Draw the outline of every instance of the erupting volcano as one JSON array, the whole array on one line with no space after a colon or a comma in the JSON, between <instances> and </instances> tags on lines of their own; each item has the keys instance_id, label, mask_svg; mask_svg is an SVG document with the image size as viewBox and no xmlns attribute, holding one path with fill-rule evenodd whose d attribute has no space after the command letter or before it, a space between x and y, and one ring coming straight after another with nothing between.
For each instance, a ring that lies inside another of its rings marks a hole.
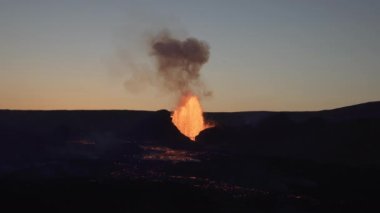
<instances>
[{"instance_id":1,"label":"erupting volcano","mask_svg":"<svg viewBox=\"0 0 380 213\"><path fill-rule=\"evenodd\" d=\"M203 116L203 111L201 106L199 97L212 95L210 91L208 91L204 83L200 78L200 73L201 67L209 60L209 47L207 43L192 37L182 40L172 37L169 31L163 31L151 38L151 54L155 57L157 64L157 81L168 91L179 96L179 101L172 115L172 121L180 132L194 141L196 136L203 130L212 126L205 124Z\"/></svg>"},{"instance_id":2,"label":"erupting volcano","mask_svg":"<svg viewBox=\"0 0 380 213\"><path fill-rule=\"evenodd\" d=\"M177 107L174 111L172 115L172 121L177 128L178 128L181 133L188 137L195 142L195 137L203 130L212 126L205 123L203 116L203 111L201 105L197 96L191 94L187 94L182 96L180 101Z\"/></svg>"}]
</instances>

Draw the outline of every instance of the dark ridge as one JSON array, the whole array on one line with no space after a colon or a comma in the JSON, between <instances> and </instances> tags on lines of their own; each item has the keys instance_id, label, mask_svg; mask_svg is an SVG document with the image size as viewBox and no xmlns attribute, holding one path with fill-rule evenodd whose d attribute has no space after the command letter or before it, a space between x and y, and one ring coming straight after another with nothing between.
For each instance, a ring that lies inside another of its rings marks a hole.
<instances>
[{"instance_id":1,"label":"dark ridge","mask_svg":"<svg viewBox=\"0 0 380 213\"><path fill-rule=\"evenodd\" d=\"M217 125L202 131L194 143L182 135L172 123L169 111L93 110L60 110L46 111L0 110L0 194L3 199L0 203L0 210L19 209L23 208L44 209L57 212L77 209L96 210L110 210L119 212L208 210L216 212L379 212L380 170L380 101L329 110L310 112L259 112L205 113L206 117Z\"/></svg>"}]
</instances>

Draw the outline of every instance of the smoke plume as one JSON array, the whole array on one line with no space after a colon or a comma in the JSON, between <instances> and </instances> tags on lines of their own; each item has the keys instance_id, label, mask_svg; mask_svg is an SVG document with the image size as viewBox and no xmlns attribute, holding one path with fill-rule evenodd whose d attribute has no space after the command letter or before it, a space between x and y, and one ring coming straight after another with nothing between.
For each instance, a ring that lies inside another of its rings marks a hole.
<instances>
[{"instance_id":1,"label":"smoke plume","mask_svg":"<svg viewBox=\"0 0 380 213\"><path fill-rule=\"evenodd\" d=\"M164 87L169 91L181 94L192 93L196 93L199 95L207 96L212 94L206 88L200 77L200 73L201 67L209 60L209 46L206 42L193 38L188 38L184 40L180 40L172 37L169 32L165 31L152 37L150 41L151 55L155 57L157 65L157 71L158 77Z\"/></svg>"}]
</instances>

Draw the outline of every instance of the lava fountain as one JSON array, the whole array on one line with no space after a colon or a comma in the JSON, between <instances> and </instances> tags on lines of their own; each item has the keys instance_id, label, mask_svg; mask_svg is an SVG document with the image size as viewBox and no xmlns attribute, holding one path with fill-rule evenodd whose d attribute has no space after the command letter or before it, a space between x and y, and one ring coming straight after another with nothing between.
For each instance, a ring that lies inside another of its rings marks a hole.
<instances>
[{"instance_id":1,"label":"lava fountain","mask_svg":"<svg viewBox=\"0 0 380 213\"><path fill-rule=\"evenodd\" d=\"M164 30L159 33L152 36L149 44L151 49L150 54L155 57L157 66L157 72L152 79L158 80L156 85L162 86L165 90L164 91L174 92L175 96L180 98L177 106L172 115L172 121L181 133L194 141L196 136L203 130L212 126L205 123L203 116L203 112L199 98L201 96L208 96L212 94L207 88L201 78L200 72L202 67L209 59L210 49L207 43L194 37L190 37L183 40L173 37L169 31Z\"/></svg>"},{"instance_id":2,"label":"lava fountain","mask_svg":"<svg viewBox=\"0 0 380 213\"><path fill-rule=\"evenodd\" d=\"M195 137L203 130L213 126L205 123L203 115L203 111L198 97L192 94L184 94L181 98L180 102L174 111L172 115L172 121L182 134L186 136L195 142Z\"/></svg>"}]
</instances>

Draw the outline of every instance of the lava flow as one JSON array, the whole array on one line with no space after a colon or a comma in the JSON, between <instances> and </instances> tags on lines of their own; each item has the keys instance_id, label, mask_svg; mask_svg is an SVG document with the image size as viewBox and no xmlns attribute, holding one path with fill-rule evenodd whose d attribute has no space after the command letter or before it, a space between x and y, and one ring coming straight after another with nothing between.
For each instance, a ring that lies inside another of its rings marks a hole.
<instances>
[{"instance_id":1,"label":"lava flow","mask_svg":"<svg viewBox=\"0 0 380 213\"><path fill-rule=\"evenodd\" d=\"M182 134L186 136L195 142L195 137L203 130L213 126L212 125L206 124L203 117L203 111L197 96L191 94L187 94L182 96L178 106L175 110L172 115L172 121Z\"/></svg>"}]
</instances>

